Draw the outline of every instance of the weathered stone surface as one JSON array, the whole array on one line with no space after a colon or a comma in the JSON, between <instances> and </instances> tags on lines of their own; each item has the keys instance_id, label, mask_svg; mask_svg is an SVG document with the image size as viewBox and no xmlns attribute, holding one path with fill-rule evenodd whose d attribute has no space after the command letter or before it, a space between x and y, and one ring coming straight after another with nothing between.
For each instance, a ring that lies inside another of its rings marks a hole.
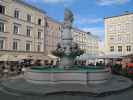
<instances>
[{"instance_id":1,"label":"weathered stone surface","mask_svg":"<svg viewBox=\"0 0 133 100\"><path fill-rule=\"evenodd\" d=\"M42 84L62 84L60 83L70 84L74 83L75 84L99 84L107 82L109 79L110 81L111 76L110 69L108 68L104 68L106 69L102 69L88 70L71 70L67 71L69 70L57 71L45 71L41 70L43 71L33 70L31 69L26 71L24 75L26 77L24 77L26 81L33 83Z\"/></svg>"},{"instance_id":2,"label":"weathered stone surface","mask_svg":"<svg viewBox=\"0 0 133 100\"><path fill-rule=\"evenodd\" d=\"M10 80L6 80L2 82L2 86L6 91L16 93L27 95L44 95L60 93L84 93L90 95L90 94L95 96L99 95L115 93L121 91L123 91L130 88L133 84L133 82L130 80L124 77L120 76L113 76L111 80L106 83L98 85L93 85L87 84L89 85L73 84L65 84L49 85L42 85L32 84L27 82L22 78Z\"/></svg>"}]
</instances>

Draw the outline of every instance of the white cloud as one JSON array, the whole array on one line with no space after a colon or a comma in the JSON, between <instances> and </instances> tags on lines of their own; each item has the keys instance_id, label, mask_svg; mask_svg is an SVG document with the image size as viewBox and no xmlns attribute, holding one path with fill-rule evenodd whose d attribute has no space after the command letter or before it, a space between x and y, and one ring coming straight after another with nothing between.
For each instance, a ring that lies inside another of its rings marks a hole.
<instances>
[{"instance_id":1,"label":"white cloud","mask_svg":"<svg viewBox=\"0 0 133 100\"><path fill-rule=\"evenodd\" d=\"M100 39L104 39L104 29L102 28L96 27L92 28L84 27L81 29L87 32L90 32L94 35L98 36Z\"/></svg>"},{"instance_id":2,"label":"white cloud","mask_svg":"<svg viewBox=\"0 0 133 100\"><path fill-rule=\"evenodd\" d=\"M83 30L89 32L99 35L99 34L104 32L103 28L99 28L95 27L94 28L90 28L84 27L86 28L82 28Z\"/></svg>"},{"instance_id":3,"label":"white cloud","mask_svg":"<svg viewBox=\"0 0 133 100\"><path fill-rule=\"evenodd\" d=\"M36 3L44 0L23 0L26 1Z\"/></svg>"},{"instance_id":4,"label":"white cloud","mask_svg":"<svg viewBox=\"0 0 133 100\"><path fill-rule=\"evenodd\" d=\"M92 32L90 33L96 36L98 36L99 40L99 45L100 49L103 49L104 47L104 28L96 27L90 27L92 28L88 27L85 27L81 28L81 29L87 32Z\"/></svg>"},{"instance_id":5,"label":"white cloud","mask_svg":"<svg viewBox=\"0 0 133 100\"><path fill-rule=\"evenodd\" d=\"M93 24L97 23L102 22L103 19L101 18L83 18L77 17L76 20L76 22L74 23L79 24Z\"/></svg>"},{"instance_id":6,"label":"white cloud","mask_svg":"<svg viewBox=\"0 0 133 100\"><path fill-rule=\"evenodd\" d=\"M130 2L132 0L97 0L97 3L102 6L105 6L117 4L117 5L120 4L124 4Z\"/></svg>"},{"instance_id":7,"label":"white cloud","mask_svg":"<svg viewBox=\"0 0 133 100\"><path fill-rule=\"evenodd\" d=\"M74 1L76 0L42 0L46 3L56 4L59 3L69 3Z\"/></svg>"},{"instance_id":8,"label":"white cloud","mask_svg":"<svg viewBox=\"0 0 133 100\"><path fill-rule=\"evenodd\" d=\"M67 7L68 6L72 4L73 4L73 2L77 1L75 0L23 0L25 1L33 3L39 3L52 4L62 4Z\"/></svg>"}]
</instances>

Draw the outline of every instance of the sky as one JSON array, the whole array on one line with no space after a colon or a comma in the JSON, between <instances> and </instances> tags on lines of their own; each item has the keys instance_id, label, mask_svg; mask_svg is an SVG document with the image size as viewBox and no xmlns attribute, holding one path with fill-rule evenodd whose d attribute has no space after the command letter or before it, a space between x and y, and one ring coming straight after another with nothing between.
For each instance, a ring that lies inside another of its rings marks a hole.
<instances>
[{"instance_id":1,"label":"sky","mask_svg":"<svg viewBox=\"0 0 133 100\"><path fill-rule=\"evenodd\" d=\"M73 12L74 16L74 27L78 28L85 31L90 32L93 34L98 36L101 41L104 41L104 19L105 17L109 17L123 14L126 11L133 12L133 0L24 0L24 1L37 7L43 10L47 13L47 15L58 21L63 21L64 15L64 8L68 8Z\"/></svg>"}]
</instances>

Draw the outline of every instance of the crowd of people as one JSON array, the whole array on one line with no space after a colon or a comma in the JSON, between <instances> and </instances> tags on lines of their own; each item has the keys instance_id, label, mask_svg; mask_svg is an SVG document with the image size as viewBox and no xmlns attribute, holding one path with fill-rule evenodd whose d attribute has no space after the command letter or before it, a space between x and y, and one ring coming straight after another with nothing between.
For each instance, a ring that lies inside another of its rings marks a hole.
<instances>
[{"instance_id":1,"label":"crowd of people","mask_svg":"<svg viewBox=\"0 0 133 100\"><path fill-rule=\"evenodd\" d=\"M5 74L14 75L23 73L25 68L35 66L39 66L48 67L50 66L51 68L58 67L60 63L60 62L59 60L55 61L52 60L50 61L47 60L42 63L42 61L40 60L34 61L34 62L33 64L32 60L22 60L24 61L10 62L0 62L0 76L3 76ZM74 64L76 66L81 66L85 67L92 66L90 67L97 66L104 66L104 63L103 62L99 62L95 63L91 62L89 63L85 61L75 61ZM109 64L106 66L110 66Z\"/></svg>"},{"instance_id":2,"label":"crowd of people","mask_svg":"<svg viewBox=\"0 0 133 100\"><path fill-rule=\"evenodd\" d=\"M29 67L31 65L30 62L31 61L1 61L0 64L0 75L2 78L5 74L8 75L6 74L11 75L21 74L23 72L23 68Z\"/></svg>"},{"instance_id":3,"label":"crowd of people","mask_svg":"<svg viewBox=\"0 0 133 100\"><path fill-rule=\"evenodd\" d=\"M7 61L9 62L5 61L7 62L4 61L0 61L0 77L4 77L3 76L8 74L8 76L14 75L18 75L24 72L26 68L29 68L33 66L46 66L44 67L50 66L54 67L59 66L59 61L55 61L57 62L55 64L53 60L49 62L48 60L47 62L47 60L42 63L42 61L40 60L32 61L34 60L23 60L21 61L9 61L11 62Z\"/></svg>"}]
</instances>

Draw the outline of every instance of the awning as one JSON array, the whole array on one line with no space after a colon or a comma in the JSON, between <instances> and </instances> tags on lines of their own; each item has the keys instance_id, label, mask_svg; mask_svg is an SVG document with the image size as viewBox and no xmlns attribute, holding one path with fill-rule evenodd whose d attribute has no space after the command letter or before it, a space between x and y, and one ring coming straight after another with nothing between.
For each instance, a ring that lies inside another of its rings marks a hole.
<instances>
[{"instance_id":1,"label":"awning","mask_svg":"<svg viewBox=\"0 0 133 100\"><path fill-rule=\"evenodd\" d=\"M17 58L19 60L28 59L32 59L32 56L24 55L18 55Z\"/></svg>"},{"instance_id":2,"label":"awning","mask_svg":"<svg viewBox=\"0 0 133 100\"><path fill-rule=\"evenodd\" d=\"M87 54L84 54L80 56L77 57L77 60L94 60L98 57L97 56L96 54L91 54L85 53Z\"/></svg>"},{"instance_id":3,"label":"awning","mask_svg":"<svg viewBox=\"0 0 133 100\"><path fill-rule=\"evenodd\" d=\"M106 53L108 54L98 56L99 60L100 58L103 59L121 59L122 57L122 53Z\"/></svg>"},{"instance_id":4,"label":"awning","mask_svg":"<svg viewBox=\"0 0 133 100\"><path fill-rule=\"evenodd\" d=\"M128 53L130 54L123 55L123 57L133 57L133 53Z\"/></svg>"},{"instance_id":5,"label":"awning","mask_svg":"<svg viewBox=\"0 0 133 100\"><path fill-rule=\"evenodd\" d=\"M47 56L43 55L34 55L33 59L36 60L46 60L47 58Z\"/></svg>"},{"instance_id":6,"label":"awning","mask_svg":"<svg viewBox=\"0 0 133 100\"><path fill-rule=\"evenodd\" d=\"M59 58L53 55L50 54L46 56L49 58L52 59L57 59Z\"/></svg>"},{"instance_id":7,"label":"awning","mask_svg":"<svg viewBox=\"0 0 133 100\"><path fill-rule=\"evenodd\" d=\"M18 61L17 57L13 55L8 54L4 54L6 55L2 55L0 58L0 61Z\"/></svg>"}]
</instances>

